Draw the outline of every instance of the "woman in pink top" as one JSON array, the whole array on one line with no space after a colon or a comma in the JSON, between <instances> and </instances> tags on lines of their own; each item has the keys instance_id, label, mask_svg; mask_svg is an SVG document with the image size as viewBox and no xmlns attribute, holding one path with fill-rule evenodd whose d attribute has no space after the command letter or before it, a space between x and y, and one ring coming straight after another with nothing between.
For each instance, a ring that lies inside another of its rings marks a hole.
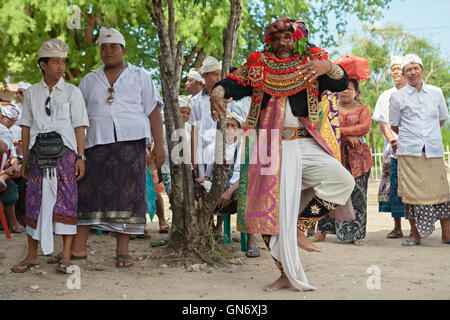
<instances>
[{"instance_id":1,"label":"woman in pink top","mask_svg":"<svg viewBox=\"0 0 450 320\"><path fill-rule=\"evenodd\" d=\"M325 234L328 233L336 234L338 239L342 241L350 241L356 245L360 245L364 244L360 240L364 238L366 233L367 211L367 194L368 180L370 173L370 169L373 164L369 148L365 141L365 136L370 130L372 121L369 107L361 103L358 97L360 93L358 80L350 79L348 88L339 94L341 101L339 111L341 139L341 157L342 165L350 171L355 179L356 184L351 196L351 200L355 213L355 219L350 221L336 221L329 216L321 220L318 224L318 232L314 236L317 240L321 241L325 240Z\"/></svg>"}]
</instances>

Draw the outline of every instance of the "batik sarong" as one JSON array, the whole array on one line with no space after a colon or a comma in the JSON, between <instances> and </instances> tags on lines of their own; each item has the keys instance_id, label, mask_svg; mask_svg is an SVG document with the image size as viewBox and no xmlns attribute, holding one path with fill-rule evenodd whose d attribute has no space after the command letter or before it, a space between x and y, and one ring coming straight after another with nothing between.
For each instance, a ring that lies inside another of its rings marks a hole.
<instances>
[{"instance_id":1,"label":"batik sarong","mask_svg":"<svg viewBox=\"0 0 450 320\"><path fill-rule=\"evenodd\" d=\"M117 142L111 144L99 145L86 149L86 170L85 177L79 182L79 224L88 225L90 221L95 221L96 225L112 224L133 225L142 225L141 231L136 233L141 233L146 222L146 171L145 139L134 141Z\"/></svg>"}]
</instances>

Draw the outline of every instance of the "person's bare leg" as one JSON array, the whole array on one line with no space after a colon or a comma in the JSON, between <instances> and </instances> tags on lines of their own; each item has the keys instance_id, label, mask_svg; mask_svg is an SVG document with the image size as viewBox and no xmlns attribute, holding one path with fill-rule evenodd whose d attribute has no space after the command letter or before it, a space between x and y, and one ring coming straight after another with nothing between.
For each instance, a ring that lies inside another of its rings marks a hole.
<instances>
[{"instance_id":1,"label":"person's bare leg","mask_svg":"<svg viewBox=\"0 0 450 320\"><path fill-rule=\"evenodd\" d=\"M307 238L304 233L304 232L297 228L297 242L299 247L307 251L312 252L319 252L321 251L320 248L314 245L314 241L310 239L307 239Z\"/></svg>"},{"instance_id":2,"label":"person's bare leg","mask_svg":"<svg viewBox=\"0 0 450 320\"><path fill-rule=\"evenodd\" d=\"M24 262L34 264L39 264L38 253L38 241L34 239L29 235L27 233L28 247L28 254L24 261ZM19 270L24 270L28 267L24 266L21 266L18 265L14 266L14 269Z\"/></svg>"},{"instance_id":3,"label":"person's bare leg","mask_svg":"<svg viewBox=\"0 0 450 320\"><path fill-rule=\"evenodd\" d=\"M59 263L59 267L62 268L66 269L67 266L63 263L67 263L70 262L71 258L71 252L74 235L63 235L63 250L61 254L61 259Z\"/></svg>"},{"instance_id":4,"label":"person's bare leg","mask_svg":"<svg viewBox=\"0 0 450 320\"><path fill-rule=\"evenodd\" d=\"M22 227L17 220L15 213L15 206L13 205L9 205L5 207L5 212L7 216L11 230L22 229Z\"/></svg>"},{"instance_id":5,"label":"person's bare leg","mask_svg":"<svg viewBox=\"0 0 450 320\"><path fill-rule=\"evenodd\" d=\"M122 255L129 255L129 247L130 235L128 234L116 233L117 245L116 249L116 253L117 257L118 257ZM133 259L129 259L122 262L119 262L119 266L124 266L122 265L128 266L133 264L134 260Z\"/></svg>"},{"instance_id":6,"label":"person's bare leg","mask_svg":"<svg viewBox=\"0 0 450 320\"><path fill-rule=\"evenodd\" d=\"M278 279L272 283L264 287L263 291L271 292L276 291L283 288L291 287L291 284L285 273L282 273Z\"/></svg>"},{"instance_id":7,"label":"person's bare leg","mask_svg":"<svg viewBox=\"0 0 450 320\"><path fill-rule=\"evenodd\" d=\"M217 237L218 236L222 236L223 234L223 216L217 216L217 220L216 225L213 229L213 230Z\"/></svg>"},{"instance_id":8,"label":"person's bare leg","mask_svg":"<svg viewBox=\"0 0 450 320\"><path fill-rule=\"evenodd\" d=\"M401 218L393 218L394 220L394 228L397 230L402 231L401 222Z\"/></svg>"},{"instance_id":9,"label":"person's bare leg","mask_svg":"<svg viewBox=\"0 0 450 320\"><path fill-rule=\"evenodd\" d=\"M82 226L78 225L77 228L77 234L76 234L71 242L72 243L71 248L72 254L77 257L83 257L87 255L87 241L89 234L90 230L90 226Z\"/></svg>"},{"instance_id":10,"label":"person's bare leg","mask_svg":"<svg viewBox=\"0 0 450 320\"><path fill-rule=\"evenodd\" d=\"M442 242L445 243L449 243L450 239L450 220L448 219L442 219L440 220L442 232Z\"/></svg>"},{"instance_id":11,"label":"person's bare leg","mask_svg":"<svg viewBox=\"0 0 450 320\"><path fill-rule=\"evenodd\" d=\"M411 239L410 239L409 243L411 246L411 242L410 241L413 240L418 241L414 244L420 244L421 238L419 233L415 225L415 220L411 219L409 219L409 221L411 228ZM407 239L404 243L408 243L408 241Z\"/></svg>"}]
</instances>

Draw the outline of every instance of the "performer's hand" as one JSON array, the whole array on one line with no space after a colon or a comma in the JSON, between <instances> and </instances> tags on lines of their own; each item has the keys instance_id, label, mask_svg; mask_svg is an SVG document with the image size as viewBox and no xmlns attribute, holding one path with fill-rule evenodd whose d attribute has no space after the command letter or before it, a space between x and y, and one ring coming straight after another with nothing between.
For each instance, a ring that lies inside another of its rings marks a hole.
<instances>
[{"instance_id":1,"label":"performer's hand","mask_svg":"<svg viewBox=\"0 0 450 320\"><path fill-rule=\"evenodd\" d=\"M395 139L390 142L391 144L392 149L394 153L396 152L398 145L398 141L399 140Z\"/></svg>"},{"instance_id":2,"label":"performer's hand","mask_svg":"<svg viewBox=\"0 0 450 320\"><path fill-rule=\"evenodd\" d=\"M217 97L210 97L211 114L213 121L217 122L218 121L222 119L226 115L227 111L225 103L226 104L232 102L233 100L232 98L226 99L222 98L215 96Z\"/></svg>"},{"instance_id":3,"label":"performer's hand","mask_svg":"<svg viewBox=\"0 0 450 320\"><path fill-rule=\"evenodd\" d=\"M75 168L76 180L77 181L81 180L84 176L85 172L85 164L84 160L81 159L77 159L75 164Z\"/></svg>"},{"instance_id":4,"label":"performer's hand","mask_svg":"<svg viewBox=\"0 0 450 320\"><path fill-rule=\"evenodd\" d=\"M220 205L223 205L232 199L233 192L230 192L230 189L229 189L223 193L220 199Z\"/></svg>"},{"instance_id":5,"label":"performer's hand","mask_svg":"<svg viewBox=\"0 0 450 320\"><path fill-rule=\"evenodd\" d=\"M152 155L156 165L157 170L158 169L164 164L165 160L165 155L164 148L162 144L156 144L154 148L153 147Z\"/></svg>"},{"instance_id":6,"label":"performer's hand","mask_svg":"<svg viewBox=\"0 0 450 320\"><path fill-rule=\"evenodd\" d=\"M315 61L310 61L304 64L299 67L299 70L301 70L303 75L304 74L309 75L310 79L311 82L317 80L318 77L327 73L331 71L331 67L332 65L330 61L326 60L313 60Z\"/></svg>"}]
</instances>

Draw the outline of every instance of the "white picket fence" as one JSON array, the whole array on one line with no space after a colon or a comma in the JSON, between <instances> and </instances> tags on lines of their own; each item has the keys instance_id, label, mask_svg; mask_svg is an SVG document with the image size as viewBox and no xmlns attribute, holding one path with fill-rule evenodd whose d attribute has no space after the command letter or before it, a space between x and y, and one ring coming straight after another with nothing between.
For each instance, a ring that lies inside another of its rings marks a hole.
<instances>
[{"instance_id":1,"label":"white picket fence","mask_svg":"<svg viewBox=\"0 0 450 320\"><path fill-rule=\"evenodd\" d=\"M371 171L369 179L375 181L379 181L381 177L381 171L383 163L383 155L382 150L377 150L377 152L376 153L372 153L372 157L374 165L371 169ZM450 148L448 144L444 149L444 161L446 165L448 171L450 171Z\"/></svg>"}]
</instances>

